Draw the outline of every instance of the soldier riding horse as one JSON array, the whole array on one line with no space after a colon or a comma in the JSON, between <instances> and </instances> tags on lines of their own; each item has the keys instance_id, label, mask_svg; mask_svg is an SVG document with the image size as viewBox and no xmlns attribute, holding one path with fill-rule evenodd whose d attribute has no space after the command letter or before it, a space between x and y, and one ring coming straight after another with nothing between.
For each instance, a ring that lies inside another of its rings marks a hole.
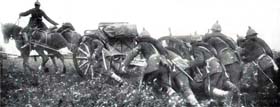
<instances>
[{"instance_id":1,"label":"soldier riding horse","mask_svg":"<svg viewBox=\"0 0 280 107\"><path fill-rule=\"evenodd\" d=\"M44 67L48 60L48 56L44 54L44 50L48 52L48 54L53 54L53 55L61 60L63 64L63 72L65 72L66 68L64 64L64 59L62 54L57 51L58 50L67 47L71 50L74 50L70 47L72 47L76 46L79 42L81 35L77 33L72 30L63 30L66 29L70 29L69 27L65 27L63 23L62 28L59 28L58 32L44 33L40 32L36 32L34 33L38 38L36 45L38 45L36 47L32 46L30 47L32 48L26 47L22 48L22 45L23 47L25 43L24 40L23 35L21 32L23 28L19 26L14 24L9 23L7 24L2 25L2 31L5 43L8 43L10 38L12 38L15 40L17 49L21 52L21 56L23 57L23 64L24 70L32 70L33 72L33 68L29 66L28 61L30 53L32 49L36 50L43 60L41 64L41 69L45 71L49 70L48 69ZM57 69L56 63L55 62L54 57L51 57L55 65L55 69Z\"/></svg>"}]
</instances>

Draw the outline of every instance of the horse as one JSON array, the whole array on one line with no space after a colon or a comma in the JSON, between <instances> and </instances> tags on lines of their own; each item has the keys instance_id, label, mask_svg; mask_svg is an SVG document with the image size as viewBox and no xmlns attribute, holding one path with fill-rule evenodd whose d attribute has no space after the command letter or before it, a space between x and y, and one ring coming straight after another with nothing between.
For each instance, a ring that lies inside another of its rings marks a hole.
<instances>
[{"instance_id":1,"label":"horse","mask_svg":"<svg viewBox=\"0 0 280 107\"><path fill-rule=\"evenodd\" d=\"M36 39L36 41L31 41L34 45L23 48L21 48L24 44L22 33L23 28L15 24L7 23L3 25L2 26L2 30L4 41L5 43L9 43L9 41L12 37L14 39L16 44L16 48L20 51L21 55L23 58L23 66L25 71L30 70L34 71L35 70L31 67L30 67L28 62L30 53L33 49L41 56L43 61L42 62L38 70L42 70L46 72L48 71L48 67L44 67L48 60L48 56L43 52L46 51L49 53L47 54L53 54L53 58L52 56L51 58L55 66L56 71L58 69L55 61L54 57L57 57L62 61L63 65L63 73L67 72L66 71L66 67L65 67L63 55L56 50L58 50L67 47L72 50L74 50L71 48L72 44L76 45L81 37L79 34L71 30L63 31L65 30L59 30L65 32L53 32L47 33L49 32L42 31L39 29L34 29L32 33L32 37ZM59 29L64 29L66 28L62 25L63 26Z\"/></svg>"}]
</instances>

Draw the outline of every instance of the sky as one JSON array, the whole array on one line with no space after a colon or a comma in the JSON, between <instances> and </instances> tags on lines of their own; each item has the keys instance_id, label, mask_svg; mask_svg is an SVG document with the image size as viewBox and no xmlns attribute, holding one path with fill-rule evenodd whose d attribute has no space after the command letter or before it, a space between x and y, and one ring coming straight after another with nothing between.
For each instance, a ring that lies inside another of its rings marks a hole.
<instances>
[{"instance_id":1,"label":"sky","mask_svg":"<svg viewBox=\"0 0 280 107\"><path fill-rule=\"evenodd\" d=\"M217 20L218 20L222 27L222 33L235 39L237 34L245 37L245 35L249 25L258 32L260 37L266 41L272 49L280 50L280 24L280 0L39 0L41 3L41 9L52 19L61 25L64 22L71 22L79 33L83 34L84 30L97 28L99 22L127 22L138 25L137 26L139 34L143 27L148 30L153 37L158 38L169 34L168 28L171 28L172 35L187 35L196 32L199 34L205 34ZM9 23L15 23L20 12L23 12L34 7L34 2L37 0L0 0L0 24ZM20 53L16 50L13 40L8 44L3 43L2 32L0 35L0 45L3 45L8 53ZM26 26L29 20L29 15L28 17L24 17L19 20L19 25L23 27ZM49 22L43 21L49 26L51 26Z\"/></svg>"}]
</instances>

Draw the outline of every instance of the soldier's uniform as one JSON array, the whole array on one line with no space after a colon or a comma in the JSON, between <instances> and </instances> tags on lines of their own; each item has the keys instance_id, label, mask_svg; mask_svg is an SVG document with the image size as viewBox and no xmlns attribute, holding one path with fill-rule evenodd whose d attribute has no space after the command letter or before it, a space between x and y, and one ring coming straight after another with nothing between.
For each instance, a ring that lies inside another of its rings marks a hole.
<instances>
[{"instance_id":1,"label":"soldier's uniform","mask_svg":"<svg viewBox=\"0 0 280 107\"><path fill-rule=\"evenodd\" d=\"M137 39L138 43L136 47L128 54L125 60L122 65L125 66L127 66L132 60L135 56L136 57L140 52L146 60L147 64L147 66L144 72L145 73L150 73L159 69L159 65L161 61L160 58L162 56L160 56L162 52L159 52L159 47L162 48L164 48L159 46L161 45L154 45L156 44L160 44L156 42L158 41L150 37L140 37L138 38Z\"/></svg>"},{"instance_id":2,"label":"soldier's uniform","mask_svg":"<svg viewBox=\"0 0 280 107\"><path fill-rule=\"evenodd\" d=\"M269 46L265 43L265 41L260 38L257 37L257 32L249 27L248 31L247 32L246 38L244 42L244 44L242 44L243 49L244 48L242 52L241 50L241 55L244 61L247 62L251 62L259 71L263 71L265 73L271 73L270 71L276 70L274 71L276 71L279 69L277 65L275 63L273 59L273 55L271 50ZM267 85L266 83L262 82L258 84L261 86ZM264 82L264 80L268 79L270 79L265 76L263 76L267 78L262 78ZM262 75L275 75L273 74L259 74ZM261 81L263 81L262 80L258 80ZM259 73L258 71L257 73Z\"/></svg>"},{"instance_id":3,"label":"soldier's uniform","mask_svg":"<svg viewBox=\"0 0 280 107\"><path fill-rule=\"evenodd\" d=\"M46 25L43 23L43 19L42 19L43 17L49 22L54 25L58 25L58 23L57 23L48 17L43 10L40 9L40 4L41 6L40 2L36 1L34 5L35 5L35 8L29 10L25 12L20 13L19 16L27 16L31 14L31 17L27 26L23 29L24 35L23 35L25 42L28 42L28 36L30 36L32 31L30 30L33 28L37 28L45 31L46 30L48 29ZM29 44L25 44L22 48L23 48L27 45ZM26 34L27 33L29 34Z\"/></svg>"},{"instance_id":4,"label":"soldier's uniform","mask_svg":"<svg viewBox=\"0 0 280 107\"><path fill-rule=\"evenodd\" d=\"M194 57L194 61L193 59L189 64L191 68L197 67L200 69L196 71L193 71L194 77L194 81L196 81L191 84L195 87L199 86L203 86L202 89L205 89L206 93L213 97L226 97L231 96L232 92L238 90L236 86L234 84L230 82L227 74L224 69L220 63L219 59L215 58L215 53L211 46L206 43L199 42L196 42L192 43L192 51L191 51ZM221 90L225 88L230 90L231 91L227 91Z\"/></svg>"},{"instance_id":5,"label":"soldier's uniform","mask_svg":"<svg viewBox=\"0 0 280 107\"><path fill-rule=\"evenodd\" d=\"M230 78L231 81L237 85L241 77L241 73L242 69L241 67L240 60L238 53L236 51L236 45L232 39L221 33L221 26L217 23L215 23L212 28L212 33L206 34L204 38L203 36L203 41L207 42L207 43L215 48L217 52L217 57L225 67L226 68L226 72L229 74Z\"/></svg>"},{"instance_id":6,"label":"soldier's uniform","mask_svg":"<svg viewBox=\"0 0 280 107\"><path fill-rule=\"evenodd\" d=\"M198 107L200 106L192 90L191 90L189 77L187 75L191 76L190 75L190 71L189 66L188 64L189 60L183 58L174 52L168 50L168 52L167 59L171 62L168 62L172 65L168 65L172 67L170 68L168 73L164 73L161 80L163 81L163 83L171 86L179 93L181 93L186 100L193 106L197 106Z\"/></svg>"},{"instance_id":7,"label":"soldier's uniform","mask_svg":"<svg viewBox=\"0 0 280 107\"><path fill-rule=\"evenodd\" d=\"M90 42L91 49L95 49L92 51L94 52L92 57L94 57L96 61L96 67L94 68L100 68L101 74L103 74L112 78L121 83L124 83L124 80L114 72L113 68L112 68L113 66L111 65L110 64L110 61L108 61L107 56L114 55L112 54L117 54L116 51L112 50L112 47L111 49L107 43L106 45L106 41L108 41L104 34L98 30L94 32L95 33L85 35L81 42L83 42L88 39L85 38L92 38L88 40L92 40ZM106 63L107 67L104 66L103 60ZM109 69L104 69L102 68L111 68ZM109 65L111 66L109 67L108 67L108 65ZM104 57L101 56L105 55L104 56ZM106 59L103 59L104 58Z\"/></svg>"}]
</instances>

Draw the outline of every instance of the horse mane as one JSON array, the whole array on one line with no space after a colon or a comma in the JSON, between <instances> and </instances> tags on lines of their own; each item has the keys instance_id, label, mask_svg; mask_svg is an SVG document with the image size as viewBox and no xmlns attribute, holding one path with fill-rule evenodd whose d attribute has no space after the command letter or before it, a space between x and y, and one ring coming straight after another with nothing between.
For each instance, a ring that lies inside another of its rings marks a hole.
<instances>
[{"instance_id":1,"label":"horse mane","mask_svg":"<svg viewBox=\"0 0 280 107\"><path fill-rule=\"evenodd\" d=\"M4 42L7 43L9 42L9 39L13 33L14 35L15 32L19 33L22 29L23 28L15 24L11 23L7 23L1 26L2 29L1 30L4 38Z\"/></svg>"}]
</instances>

